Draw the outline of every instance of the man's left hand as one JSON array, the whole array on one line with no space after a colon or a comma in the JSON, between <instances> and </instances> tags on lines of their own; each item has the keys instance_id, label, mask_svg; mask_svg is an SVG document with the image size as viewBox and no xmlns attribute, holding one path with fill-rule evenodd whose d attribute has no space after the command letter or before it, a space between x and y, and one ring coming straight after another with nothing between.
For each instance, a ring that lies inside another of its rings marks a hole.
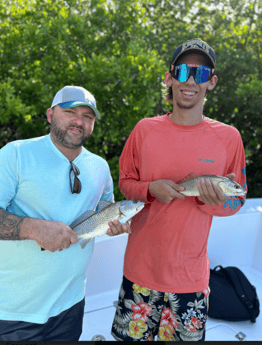
<instances>
[{"instance_id":1,"label":"man's left hand","mask_svg":"<svg viewBox=\"0 0 262 345\"><path fill-rule=\"evenodd\" d=\"M114 220L114 221L108 223L109 227L109 229L107 231L107 235L110 236L114 236L119 235L125 233L130 233L131 231L130 227L129 222L126 222L126 223L122 225L118 220Z\"/></svg>"},{"instance_id":2,"label":"man's left hand","mask_svg":"<svg viewBox=\"0 0 262 345\"><path fill-rule=\"evenodd\" d=\"M201 179L197 182L197 186L200 193L200 197L199 195L198 198L202 203L208 204L212 206L217 205L222 205L228 198L223 192L221 188L217 185L213 184L209 179ZM231 178L229 179L234 180L236 176L233 172L230 174L226 175L226 177Z\"/></svg>"}]
</instances>

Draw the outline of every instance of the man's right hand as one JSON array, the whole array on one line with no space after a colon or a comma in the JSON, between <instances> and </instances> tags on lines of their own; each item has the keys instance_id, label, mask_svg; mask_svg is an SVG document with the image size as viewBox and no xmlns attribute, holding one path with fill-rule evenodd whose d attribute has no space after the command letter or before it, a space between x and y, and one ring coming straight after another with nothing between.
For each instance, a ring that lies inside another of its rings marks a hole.
<instances>
[{"instance_id":1,"label":"man's right hand","mask_svg":"<svg viewBox=\"0 0 262 345\"><path fill-rule=\"evenodd\" d=\"M184 195L180 193L182 191L186 189L170 180L156 180L158 181L153 181L149 183L149 193L160 201L167 204L171 202L172 200L176 198L181 199L185 199Z\"/></svg>"},{"instance_id":2,"label":"man's right hand","mask_svg":"<svg viewBox=\"0 0 262 345\"><path fill-rule=\"evenodd\" d=\"M43 248L51 252L60 251L69 248L70 245L78 242L78 238L76 234L70 227L65 224L61 222L42 220L30 218L25 218L21 226L20 231L20 235L21 239L29 239L34 240Z\"/></svg>"}]
</instances>

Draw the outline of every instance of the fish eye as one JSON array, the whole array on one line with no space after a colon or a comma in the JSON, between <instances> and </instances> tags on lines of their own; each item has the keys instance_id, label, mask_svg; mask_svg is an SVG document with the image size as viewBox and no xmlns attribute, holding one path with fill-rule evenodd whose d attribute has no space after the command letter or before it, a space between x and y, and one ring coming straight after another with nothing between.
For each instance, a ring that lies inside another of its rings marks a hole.
<instances>
[{"instance_id":1,"label":"fish eye","mask_svg":"<svg viewBox=\"0 0 262 345\"><path fill-rule=\"evenodd\" d=\"M236 185L233 187L236 189L240 189L240 186Z\"/></svg>"}]
</instances>

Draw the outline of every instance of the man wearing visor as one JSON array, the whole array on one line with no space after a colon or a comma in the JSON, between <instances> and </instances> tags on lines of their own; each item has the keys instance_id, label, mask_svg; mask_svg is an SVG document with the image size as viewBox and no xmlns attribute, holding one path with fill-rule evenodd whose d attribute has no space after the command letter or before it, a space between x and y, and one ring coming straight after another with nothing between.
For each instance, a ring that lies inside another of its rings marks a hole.
<instances>
[{"instance_id":1,"label":"man wearing visor","mask_svg":"<svg viewBox=\"0 0 262 345\"><path fill-rule=\"evenodd\" d=\"M133 341L154 340L156 335L160 341L204 341L208 309L209 283L209 264L207 250L207 243L213 216L230 216L238 212L245 200L244 196L227 198L218 185L213 185L209 180L201 179L198 184L200 197L185 197L181 192L185 189L177 184L182 180L198 175L215 175L226 176L246 187L245 164L245 156L242 140L237 129L206 117L202 114L205 95L215 87L218 79L215 74L216 62L215 52L207 43L199 39L192 39L177 47L172 58L169 70L164 77L167 88L166 100L173 104L173 111L164 115L151 118L145 118L138 122L128 138L120 158L120 172L119 183L120 189L127 199L141 200L146 203L144 209L133 218L124 260L124 275L120 291L118 305L112 327L112 334L116 340L129 340Z\"/></svg>"}]
</instances>

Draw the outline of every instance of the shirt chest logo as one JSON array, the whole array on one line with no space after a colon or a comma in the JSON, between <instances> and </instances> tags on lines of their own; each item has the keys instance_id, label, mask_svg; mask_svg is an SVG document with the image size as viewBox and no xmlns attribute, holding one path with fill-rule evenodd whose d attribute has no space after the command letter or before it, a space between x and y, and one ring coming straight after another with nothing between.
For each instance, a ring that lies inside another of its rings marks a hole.
<instances>
[{"instance_id":1,"label":"shirt chest logo","mask_svg":"<svg viewBox=\"0 0 262 345\"><path fill-rule=\"evenodd\" d=\"M209 159L199 158L199 161L209 163L214 163L216 162L212 159Z\"/></svg>"}]
</instances>

